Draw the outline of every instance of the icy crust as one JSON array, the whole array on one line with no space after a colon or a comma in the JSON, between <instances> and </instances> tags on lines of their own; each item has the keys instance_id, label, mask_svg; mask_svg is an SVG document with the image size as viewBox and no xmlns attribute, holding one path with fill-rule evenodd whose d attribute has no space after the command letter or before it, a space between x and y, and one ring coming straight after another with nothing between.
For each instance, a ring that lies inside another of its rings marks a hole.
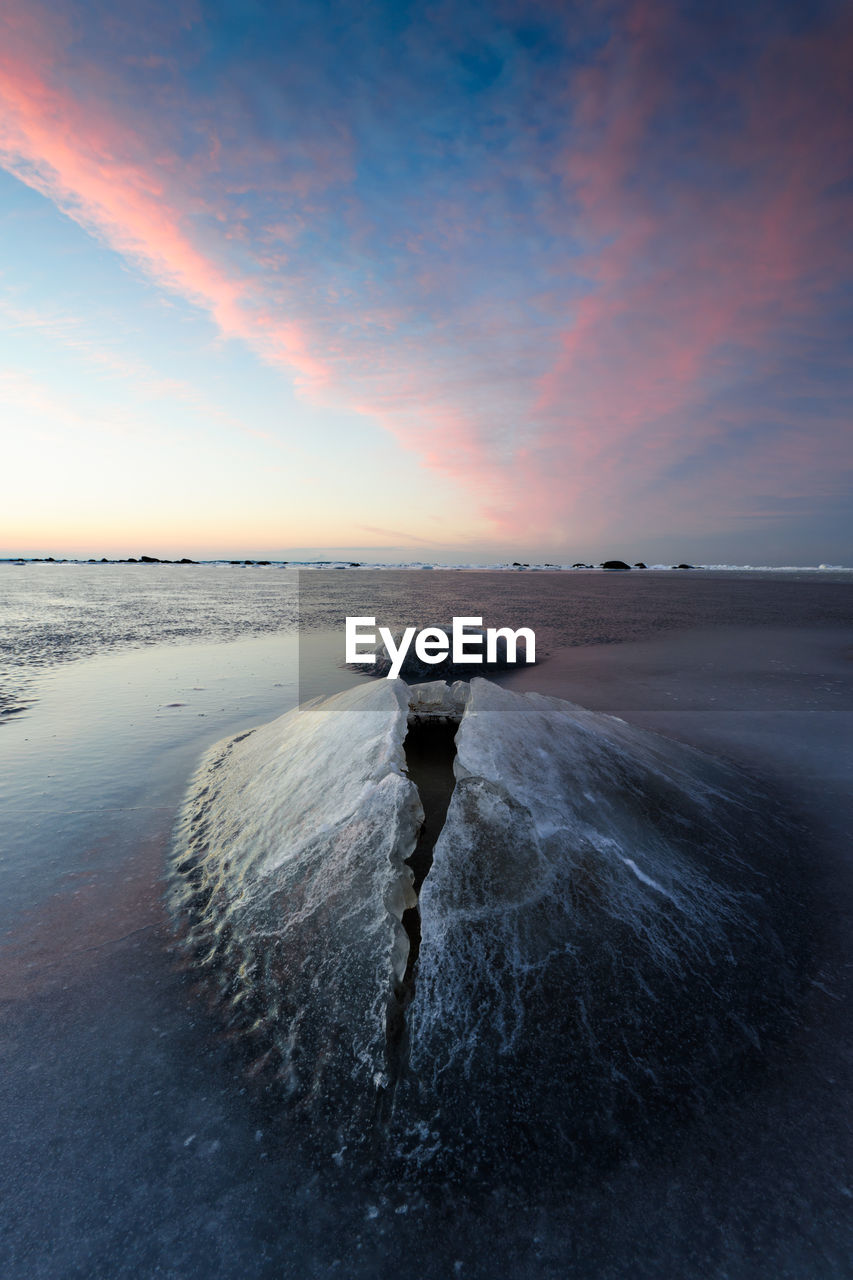
<instances>
[{"instance_id":1,"label":"icy crust","mask_svg":"<svg viewBox=\"0 0 853 1280\"><path fill-rule=\"evenodd\" d=\"M399 923L404 910L416 902L405 860L414 850L423 814L416 788L405 776L403 747L408 709L405 686L385 681L357 688L291 712L264 727L217 745L207 754L193 782L180 819L172 865L171 904L176 917L186 923L185 945L192 961L206 972L234 1027L254 1049L254 1066L272 1068L295 1106L305 1108L314 1126L328 1120L345 1143L368 1132L377 1094L385 1085L385 1011L393 980L404 973L410 941Z\"/></svg>"},{"instance_id":2,"label":"icy crust","mask_svg":"<svg viewBox=\"0 0 853 1280\"><path fill-rule=\"evenodd\" d=\"M457 737L457 783L420 899L422 940L410 1020L410 1080L397 1106L399 1148L417 1164L470 1169L504 1160L549 1165L585 1160L616 1145L662 1112L700 1103L714 1078L755 1051L788 999L785 964L773 925L772 880L751 868L766 843L768 820L742 776L698 752L555 698L512 692L475 678Z\"/></svg>"}]
</instances>

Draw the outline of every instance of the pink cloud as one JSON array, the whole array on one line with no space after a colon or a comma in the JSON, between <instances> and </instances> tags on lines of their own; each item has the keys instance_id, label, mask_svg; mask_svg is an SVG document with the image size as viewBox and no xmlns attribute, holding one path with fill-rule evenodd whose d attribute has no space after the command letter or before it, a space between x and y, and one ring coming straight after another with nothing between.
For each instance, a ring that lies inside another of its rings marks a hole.
<instances>
[{"instance_id":1,"label":"pink cloud","mask_svg":"<svg viewBox=\"0 0 853 1280\"><path fill-rule=\"evenodd\" d=\"M587 95L579 110L597 140L594 156L569 152L565 160L589 236L599 233L603 242L589 253L591 292L577 302L571 324L564 332L560 358L540 381L534 413L540 424L532 447L517 459L520 498L507 509L492 512L507 532L517 527L531 507L543 514L555 536L564 536L573 523L598 532L613 524L614 509L673 462L733 429L732 418L703 409L703 402L731 347L747 353L753 369L771 371L777 359L773 340L781 324L810 323L836 280L850 271L850 242L842 222L850 203L823 199L823 190L846 177L843 141L852 98L849 76L850 24L813 40L781 40L767 47L743 98L744 124L740 132L708 141L708 163L751 174L745 193L697 191L676 181L665 195L635 182L643 140L658 106L659 25L644 19L642 33L620 66L610 53L584 78ZM723 476L714 518L722 523L755 489L758 478L781 494L798 484L797 470L815 449L808 421L780 422L779 430ZM824 447L843 462L843 434L826 425ZM670 484L666 500L691 501ZM614 84L615 102L605 98Z\"/></svg>"},{"instance_id":2,"label":"pink cloud","mask_svg":"<svg viewBox=\"0 0 853 1280\"><path fill-rule=\"evenodd\" d=\"M0 51L0 154L6 167L26 183L54 200L68 215L140 265L161 284L209 312L224 337L244 339L268 360L286 365L304 384L321 385L328 379L328 369L316 354L301 324L256 309L249 280L198 248L186 226L190 218L180 189L172 189L171 172L180 166L151 153L146 138L99 106L86 105L51 82L55 72L55 32L47 24L39 26L34 9L28 13L13 12Z\"/></svg>"}]
</instances>

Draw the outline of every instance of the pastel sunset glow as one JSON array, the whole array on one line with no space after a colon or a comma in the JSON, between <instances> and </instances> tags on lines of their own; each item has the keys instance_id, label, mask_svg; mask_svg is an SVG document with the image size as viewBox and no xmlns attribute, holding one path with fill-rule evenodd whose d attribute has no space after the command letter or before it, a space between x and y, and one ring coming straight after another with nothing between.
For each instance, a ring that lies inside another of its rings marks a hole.
<instances>
[{"instance_id":1,"label":"pastel sunset glow","mask_svg":"<svg viewBox=\"0 0 853 1280\"><path fill-rule=\"evenodd\" d=\"M850 335L853 207L853 13L837 3L466 3L196 3L6 0L0 18L0 395L5 457L0 555L336 555L403 560L585 559L612 556L773 564L852 563Z\"/></svg>"}]
</instances>

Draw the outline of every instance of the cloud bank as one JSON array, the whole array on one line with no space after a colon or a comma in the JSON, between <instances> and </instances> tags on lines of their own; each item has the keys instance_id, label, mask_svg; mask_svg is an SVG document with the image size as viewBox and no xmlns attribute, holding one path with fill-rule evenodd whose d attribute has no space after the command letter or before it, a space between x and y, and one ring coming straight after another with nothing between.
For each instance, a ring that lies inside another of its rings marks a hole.
<instances>
[{"instance_id":1,"label":"cloud bank","mask_svg":"<svg viewBox=\"0 0 853 1280\"><path fill-rule=\"evenodd\" d=\"M851 212L852 14L841 5L545 4L302 4L248 7L153 0L133 7L26 3L7 6L0 35L0 155L5 166L163 287L208 312L219 331L285 371L305 398L367 413L435 473L461 483L501 540L518 534L552 547L579 536L695 533L767 521L807 528L849 493Z\"/></svg>"}]
</instances>

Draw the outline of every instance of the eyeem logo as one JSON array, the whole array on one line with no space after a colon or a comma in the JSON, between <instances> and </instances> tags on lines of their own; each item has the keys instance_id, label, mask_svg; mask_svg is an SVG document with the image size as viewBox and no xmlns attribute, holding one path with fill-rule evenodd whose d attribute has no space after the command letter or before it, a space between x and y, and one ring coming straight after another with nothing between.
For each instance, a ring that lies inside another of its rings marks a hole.
<instances>
[{"instance_id":1,"label":"eyeem logo","mask_svg":"<svg viewBox=\"0 0 853 1280\"><path fill-rule=\"evenodd\" d=\"M454 665L476 664L517 663L518 639L524 640L523 661L528 664L535 663L535 632L530 628L522 627L515 631L507 627L482 629L482 617L453 617L450 633L444 627L430 626L418 631L414 626L408 627L396 636L388 627L378 627L378 637L385 649L391 664L385 678L397 678L413 642L416 657L425 664L438 664L450 657ZM346 662L350 664L376 664L376 652L365 652L362 646L377 646L376 617L347 617L345 621L346 637Z\"/></svg>"}]
</instances>

